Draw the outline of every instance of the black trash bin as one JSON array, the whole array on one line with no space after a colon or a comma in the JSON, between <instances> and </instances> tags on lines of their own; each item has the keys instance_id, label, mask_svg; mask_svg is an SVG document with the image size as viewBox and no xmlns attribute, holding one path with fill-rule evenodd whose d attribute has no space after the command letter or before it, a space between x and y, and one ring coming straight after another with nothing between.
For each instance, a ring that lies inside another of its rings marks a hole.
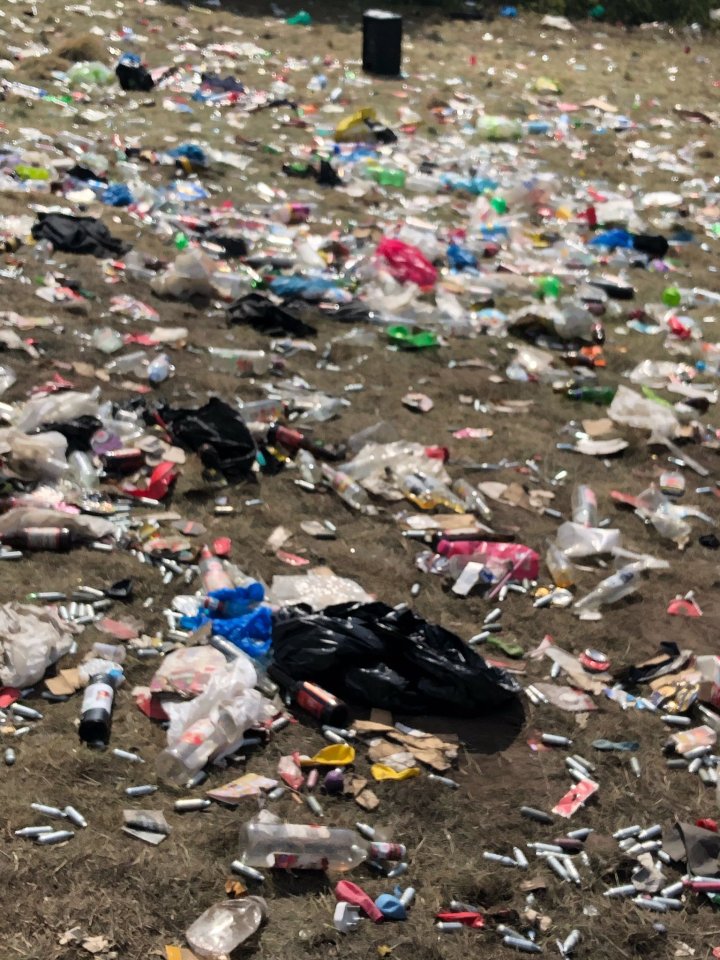
<instances>
[{"instance_id":1,"label":"black trash bin","mask_svg":"<svg viewBox=\"0 0 720 960\"><path fill-rule=\"evenodd\" d=\"M398 77L401 71L402 47L402 17L396 13L373 9L365 11L363 18L363 71L383 76Z\"/></svg>"}]
</instances>

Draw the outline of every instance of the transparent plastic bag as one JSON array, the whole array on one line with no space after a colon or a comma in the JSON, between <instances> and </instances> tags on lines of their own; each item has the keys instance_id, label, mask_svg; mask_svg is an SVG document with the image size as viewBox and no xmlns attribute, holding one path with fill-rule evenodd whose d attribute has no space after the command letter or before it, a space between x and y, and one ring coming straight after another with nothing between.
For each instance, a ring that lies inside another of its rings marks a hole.
<instances>
[{"instance_id":1,"label":"transparent plastic bag","mask_svg":"<svg viewBox=\"0 0 720 960\"><path fill-rule=\"evenodd\" d=\"M98 410L99 386L88 393L73 391L66 391L32 399L25 403L19 411L14 425L21 431L28 433L38 428L43 424L58 423L73 420L85 415L96 416Z\"/></svg>"},{"instance_id":2,"label":"transparent plastic bag","mask_svg":"<svg viewBox=\"0 0 720 960\"><path fill-rule=\"evenodd\" d=\"M179 788L213 759L218 759L237 748L247 729L259 724L273 715L275 708L254 687L257 682L257 673L250 658L239 650L236 658L212 676L204 692L189 702L163 704L170 720L167 748L158 756L156 764L159 778Z\"/></svg>"},{"instance_id":3,"label":"transparent plastic bag","mask_svg":"<svg viewBox=\"0 0 720 960\"><path fill-rule=\"evenodd\" d=\"M54 608L11 602L0 606L0 685L23 688L38 682L48 668L71 649L73 628L60 619Z\"/></svg>"},{"instance_id":4,"label":"transparent plastic bag","mask_svg":"<svg viewBox=\"0 0 720 960\"><path fill-rule=\"evenodd\" d=\"M36 479L58 480L67 473L69 466L66 458L67 438L57 431L49 431L29 436L13 428L0 432L0 436L9 449L9 460L16 473L23 478Z\"/></svg>"},{"instance_id":5,"label":"transparent plastic bag","mask_svg":"<svg viewBox=\"0 0 720 960\"><path fill-rule=\"evenodd\" d=\"M304 575L274 575L268 595L272 603L286 608L301 603L309 605L313 610L321 610L325 607L337 604L353 602L363 603L370 602L373 598L357 583L351 579L337 576L311 573Z\"/></svg>"},{"instance_id":6,"label":"transparent plastic bag","mask_svg":"<svg viewBox=\"0 0 720 960\"><path fill-rule=\"evenodd\" d=\"M645 398L626 387L620 385L608 409L608 415L614 422L639 429L645 429L662 436L671 437L675 436L678 425L677 417L671 409Z\"/></svg>"},{"instance_id":7,"label":"transparent plastic bag","mask_svg":"<svg viewBox=\"0 0 720 960\"><path fill-rule=\"evenodd\" d=\"M621 545L621 530L614 528L608 528L588 527L568 520L559 527L556 538L556 545L569 559L577 559L604 554L611 554Z\"/></svg>"}]
</instances>

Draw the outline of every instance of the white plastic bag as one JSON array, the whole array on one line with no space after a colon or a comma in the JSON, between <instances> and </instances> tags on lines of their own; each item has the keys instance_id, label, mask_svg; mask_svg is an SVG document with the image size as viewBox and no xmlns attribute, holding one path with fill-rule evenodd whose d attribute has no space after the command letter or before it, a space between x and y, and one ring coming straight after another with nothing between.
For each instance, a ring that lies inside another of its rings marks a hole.
<instances>
[{"instance_id":1,"label":"white plastic bag","mask_svg":"<svg viewBox=\"0 0 720 960\"><path fill-rule=\"evenodd\" d=\"M567 520L558 529L556 539L556 546L570 559L576 559L598 555L612 553L620 546L621 538L621 531L616 528L601 528L587 527Z\"/></svg>"},{"instance_id":2,"label":"white plastic bag","mask_svg":"<svg viewBox=\"0 0 720 960\"><path fill-rule=\"evenodd\" d=\"M639 429L645 429L661 436L674 437L678 426L678 421L672 409L645 398L626 387L620 385L608 410L608 414L614 422Z\"/></svg>"},{"instance_id":3,"label":"white plastic bag","mask_svg":"<svg viewBox=\"0 0 720 960\"><path fill-rule=\"evenodd\" d=\"M209 717L217 720L221 709L227 709L237 725L244 723L245 730L265 717L265 708L268 703L259 692L253 689L257 681L257 673L250 657L238 649L238 656L222 670L214 674L203 693L192 700L179 703L168 702L163 705L170 721L167 736L169 747L178 743L186 729L198 721Z\"/></svg>"}]
</instances>

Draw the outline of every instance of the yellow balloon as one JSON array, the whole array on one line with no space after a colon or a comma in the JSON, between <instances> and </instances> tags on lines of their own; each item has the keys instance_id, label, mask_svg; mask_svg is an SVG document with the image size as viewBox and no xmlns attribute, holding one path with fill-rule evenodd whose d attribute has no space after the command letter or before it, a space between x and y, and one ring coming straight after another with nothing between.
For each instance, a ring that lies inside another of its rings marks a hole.
<instances>
[{"instance_id":1,"label":"yellow balloon","mask_svg":"<svg viewBox=\"0 0 720 960\"><path fill-rule=\"evenodd\" d=\"M347 744L335 744L324 747L314 757L301 759L301 766L327 766L334 767L348 765L353 763L355 759L355 749L351 746Z\"/></svg>"},{"instance_id":2,"label":"yellow balloon","mask_svg":"<svg viewBox=\"0 0 720 960\"><path fill-rule=\"evenodd\" d=\"M419 767L411 767L398 771L385 764L377 763L372 765L371 772L375 780L379 781L388 780L400 781L409 779L420 775L421 771Z\"/></svg>"}]
</instances>

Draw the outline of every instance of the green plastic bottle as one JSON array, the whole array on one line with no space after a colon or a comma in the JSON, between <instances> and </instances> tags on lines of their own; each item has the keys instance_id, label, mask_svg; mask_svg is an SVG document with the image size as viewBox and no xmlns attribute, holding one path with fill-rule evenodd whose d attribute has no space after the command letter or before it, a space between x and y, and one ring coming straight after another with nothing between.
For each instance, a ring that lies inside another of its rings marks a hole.
<instances>
[{"instance_id":1,"label":"green plastic bottle","mask_svg":"<svg viewBox=\"0 0 720 960\"><path fill-rule=\"evenodd\" d=\"M663 291L662 300L665 305L669 307L676 307L680 305L682 300L682 296L679 289L675 286L669 286Z\"/></svg>"},{"instance_id":2,"label":"green plastic bottle","mask_svg":"<svg viewBox=\"0 0 720 960\"><path fill-rule=\"evenodd\" d=\"M189 239L182 231L178 231L175 235L174 240L174 245L178 251L182 251L186 249L189 245Z\"/></svg>"},{"instance_id":3,"label":"green plastic bottle","mask_svg":"<svg viewBox=\"0 0 720 960\"><path fill-rule=\"evenodd\" d=\"M490 200L490 204L497 214L500 215L507 213L508 209L507 203L505 199L500 197L494 197Z\"/></svg>"},{"instance_id":4,"label":"green plastic bottle","mask_svg":"<svg viewBox=\"0 0 720 960\"><path fill-rule=\"evenodd\" d=\"M602 386L587 385L569 388L566 394L570 399L598 404L607 406L611 404L614 398L617 388L609 386Z\"/></svg>"}]
</instances>

